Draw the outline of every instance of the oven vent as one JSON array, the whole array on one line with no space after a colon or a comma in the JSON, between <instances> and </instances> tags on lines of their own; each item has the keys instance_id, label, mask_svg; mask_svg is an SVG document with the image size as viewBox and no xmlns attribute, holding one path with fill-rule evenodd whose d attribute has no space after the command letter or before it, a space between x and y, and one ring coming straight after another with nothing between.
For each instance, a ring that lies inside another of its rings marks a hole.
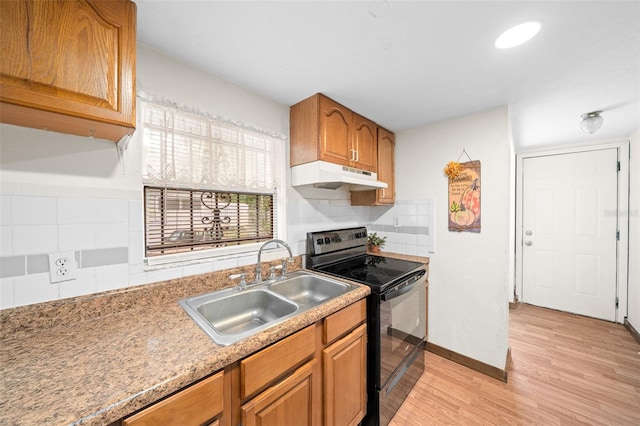
<instances>
[{"instance_id":1,"label":"oven vent","mask_svg":"<svg viewBox=\"0 0 640 426\"><path fill-rule=\"evenodd\" d=\"M316 161L291 167L291 182L293 187L304 186L312 186L317 188L332 189L336 189L344 185L348 185L350 191L360 191L384 188L389 186L385 183L377 180L377 173L367 171L322 161Z\"/></svg>"}]
</instances>

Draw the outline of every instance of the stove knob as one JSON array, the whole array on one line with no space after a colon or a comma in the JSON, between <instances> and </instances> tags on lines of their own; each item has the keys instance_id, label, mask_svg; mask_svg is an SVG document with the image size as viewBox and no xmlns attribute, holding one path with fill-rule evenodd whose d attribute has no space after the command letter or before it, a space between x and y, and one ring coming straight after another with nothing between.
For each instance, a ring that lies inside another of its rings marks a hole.
<instances>
[{"instance_id":1,"label":"stove knob","mask_svg":"<svg viewBox=\"0 0 640 426\"><path fill-rule=\"evenodd\" d=\"M324 242L322 238L318 238L316 241L317 245L322 245Z\"/></svg>"},{"instance_id":2,"label":"stove knob","mask_svg":"<svg viewBox=\"0 0 640 426\"><path fill-rule=\"evenodd\" d=\"M325 237L324 239L324 243L326 244L330 244L331 241L329 237Z\"/></svg>"}]
</instances>

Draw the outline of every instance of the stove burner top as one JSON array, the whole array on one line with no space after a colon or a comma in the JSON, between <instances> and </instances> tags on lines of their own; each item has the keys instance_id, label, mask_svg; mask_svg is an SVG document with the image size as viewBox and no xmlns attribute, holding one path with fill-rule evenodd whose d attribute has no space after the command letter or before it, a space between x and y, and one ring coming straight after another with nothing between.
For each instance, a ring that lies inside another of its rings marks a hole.
<instances>
[{"instance_id":1,"label":"stove burner top","mask_svg":"<svg viewBox=\"0 0 640 426\"><path fill-rule=\"evenodd\" d=\"M398 283L412 272L424 269L424 264L395 258L372 255L367 254L367 231L365 227L334 230L307 233L307 251L306 264L308 268L360 283L369 286L373 292L381 293Z\"/></svg>"},{"instance_id":2,"label":"stove burner top","mask_svg":"<svg viewBox=\"0 0 640 426\"><path fill-rule=\"evenodd\" d=\"M360 256L317 268L317 270L340 277L353 280L371 287L375 291L380 291L381 288L417 268L421 268L422 264L404 260L365 254Z\"/></svg>"},{"instance_id":3,"label":"stove burner top","mask_svg":"<svg viewBox=\"0 0 640 426\"><path fill-rule=\"evenodd\" d=\"M354 270L350 271L350 276L355 279L359 281L366 281L367 275L367 271L366 267L362 269Z\"/></svg>"}]
</instances>

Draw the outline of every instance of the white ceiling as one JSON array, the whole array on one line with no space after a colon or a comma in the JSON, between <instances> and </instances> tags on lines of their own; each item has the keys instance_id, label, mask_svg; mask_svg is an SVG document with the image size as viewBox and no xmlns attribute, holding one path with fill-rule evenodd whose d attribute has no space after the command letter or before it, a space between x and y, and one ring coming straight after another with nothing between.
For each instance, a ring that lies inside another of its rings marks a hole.
<instances>
[{"instance_id":1,"label":"white ceiling","mask_svg":"<svg viewBox=\"0 0 640 426\"><path fill-rule=\"evenodd\" d=\"M291 105L317 92L321 92L392 131L402 130L503 105L509 105L515 146L518 151L551 144L564 144L627 136L640 128L640 1L312 1L179 1L135 0L138 6L138 41L284 105ZM528 20L538 20L543 24L539 35L522 46L507 50L493 48L493 41L504 29ZM604 125L595 135L587 135L579 129L580 114L603 109Z\"/></svg>"}]
</instances>

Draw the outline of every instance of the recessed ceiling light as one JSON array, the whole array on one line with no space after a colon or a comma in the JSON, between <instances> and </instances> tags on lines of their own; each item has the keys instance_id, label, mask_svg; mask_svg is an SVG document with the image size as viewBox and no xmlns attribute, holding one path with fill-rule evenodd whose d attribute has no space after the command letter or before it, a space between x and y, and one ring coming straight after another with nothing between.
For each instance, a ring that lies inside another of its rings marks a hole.
<instances>
[{"instance_id":1,"label":"recessed ceiling light","mask_svg":"<svg viewBox=\"0 0 640 426\"><path fill-rule=\"evenodd\" d=\"M534 37L539 31L541 27L540 23L534 21L530 22L527 22L514 26L500 35L496 40L494 46L500 49L504 49L514 47L524 43Z\"/></svg>"}]
</instances>

